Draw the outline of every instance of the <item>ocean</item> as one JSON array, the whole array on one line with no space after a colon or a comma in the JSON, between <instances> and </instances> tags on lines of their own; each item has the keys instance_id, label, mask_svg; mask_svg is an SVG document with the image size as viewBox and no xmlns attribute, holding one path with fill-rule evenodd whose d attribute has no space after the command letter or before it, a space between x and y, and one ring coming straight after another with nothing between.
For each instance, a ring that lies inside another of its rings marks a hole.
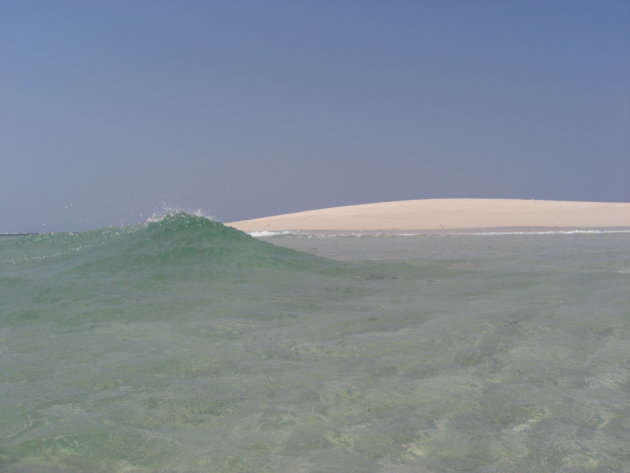
<instances>
[{"instance_id":1,"label":"ocean","mask_svg":"<svg viewBox=\"0 0 630 473\"><path fill-rule=\"evenodd\" d=\"M491 232L413 235L372 234L356 235L260 234L256 238L203 217L179 212L145 224L76 233L0 236L0 471L14 473L444 473L601 473L630 471L630 231Z\"/></svg>"}]
</instances>

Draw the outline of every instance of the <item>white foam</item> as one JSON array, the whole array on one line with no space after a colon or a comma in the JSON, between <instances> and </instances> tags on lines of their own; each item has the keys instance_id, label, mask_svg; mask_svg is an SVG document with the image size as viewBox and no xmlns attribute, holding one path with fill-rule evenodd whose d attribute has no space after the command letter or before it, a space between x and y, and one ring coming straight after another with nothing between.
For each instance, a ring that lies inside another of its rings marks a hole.
<instances>
[{"instance_id":1,"label":"white foam","mask_svg":"<svg viewBox=\"0 0 630 473\"><path fill-rule=\"evenodd\" d=\"M342 233L326 232L327 233L311 232L279 231L260 231L248 232L249 235L258 238L264 238L278 236L294 236L302 238L331 238L335 237L348 238L374 238L397 237L420 237L435 236L439 237L448 236L520 236L524 235L528 236L543 235L572 235L625 234L630 233L630 229L612 230L614 229L571 229L569 230L548 230L502 231L438 231L409 233L389 232L356 232L350 233L346 232Z\"/></svg>"},{"instance_id":2,"label":"white foam","mask_svg":"<svg viewBox=\"0 0 630 473\"><path fill-rule=\"evenodd\" d=\"M182 212L199 217L205 218L209 220L217 220L212 216L210 216L207 212L200 208L193 210L186 209L178 206L172 206L168 204L162 204L161 208L154 210L151 216L148 217L145 221L145 223L153 223L158 222L164 219L165 217L177 214L177 213Z\"/></svg>"},{"instance_id":3,"label":"white foam","mask_svg":"<svg viewBox=\"0 0 630 473\"><path fill-rule=\"evenodd\" d=\"M463 235L486 236L522 235L563 235L586 234L605 234L626 233L630 233L630 229L618 230L588 229L576 229L572 230L559 230L537 231L514 231L496 232L492 231L482 232L468 232L458 233Z\"/></svg>"},{"instance_id":4,"label":"white foam","mask_svg":"<svg viewBox=\"0 0 630 473\"><path fill-rule=\"evenodd\" d=\"M276 236L283 235L300 235L299 233L288 231L280 231L276 232L272 231L255 231L253 232L248 232L249 235L255 238L263 238Z\"/></svg>"}]
</instances>

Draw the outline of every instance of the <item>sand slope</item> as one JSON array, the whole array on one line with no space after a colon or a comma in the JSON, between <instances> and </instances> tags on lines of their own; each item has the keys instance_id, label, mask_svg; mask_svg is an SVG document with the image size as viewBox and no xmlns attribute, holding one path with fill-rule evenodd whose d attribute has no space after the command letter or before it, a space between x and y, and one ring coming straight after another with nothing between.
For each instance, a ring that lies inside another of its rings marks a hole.
<instances>
[{"instance_id":1,"label":"sand slope","mask_svg":"<svg viewBox=\"0 0 630 473\"><path fill-rule=\"evenodd\" d=\"M293 213L228 223L226 224L244 231L324 231L328 230L371 231L457 230L491 228L547 227L552 228L593 228L630 227L630 203L613 203L501 199L424 199L345 206Z\"/></svg>"}]
</instances>

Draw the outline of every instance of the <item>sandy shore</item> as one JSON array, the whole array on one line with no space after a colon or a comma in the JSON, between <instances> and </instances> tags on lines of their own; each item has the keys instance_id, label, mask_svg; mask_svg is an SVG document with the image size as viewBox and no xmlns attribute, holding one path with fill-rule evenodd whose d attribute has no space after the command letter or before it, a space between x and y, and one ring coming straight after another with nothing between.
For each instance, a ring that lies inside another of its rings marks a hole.
<instances>
[{"instance_id":1,"label":"sandy shore","mask_svg":"<svg viewBox=\"0 0 630 473\"><path fill-rule=\"evenodd\" d=\"M293 213L228 223L226 224L247 232L262 231L426 231L513 228L630 228L630 203L615 203L497 199L425 199L344 206Z\"/></svg>"}]
</instances>

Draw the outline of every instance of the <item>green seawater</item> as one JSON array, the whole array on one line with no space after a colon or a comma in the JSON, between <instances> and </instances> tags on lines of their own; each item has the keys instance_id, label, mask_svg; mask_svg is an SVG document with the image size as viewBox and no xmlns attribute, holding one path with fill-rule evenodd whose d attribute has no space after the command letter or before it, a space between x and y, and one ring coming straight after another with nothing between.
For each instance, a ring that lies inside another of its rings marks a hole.
<instances>
[{"instance_id":1,"label":"green seawater","mask_svg":"<svg viewBox=\"0 0 630 473\"><path fill-rule=\"evenodd\" d=\"M481 473L630 472L630 233L328 236L282 235L258 239L204 218L178 213L153 223L87 232L0 237L0 471L14 473L280 473L371 472L408 473L477 472Z\"/></svg>"}]
</instances>

